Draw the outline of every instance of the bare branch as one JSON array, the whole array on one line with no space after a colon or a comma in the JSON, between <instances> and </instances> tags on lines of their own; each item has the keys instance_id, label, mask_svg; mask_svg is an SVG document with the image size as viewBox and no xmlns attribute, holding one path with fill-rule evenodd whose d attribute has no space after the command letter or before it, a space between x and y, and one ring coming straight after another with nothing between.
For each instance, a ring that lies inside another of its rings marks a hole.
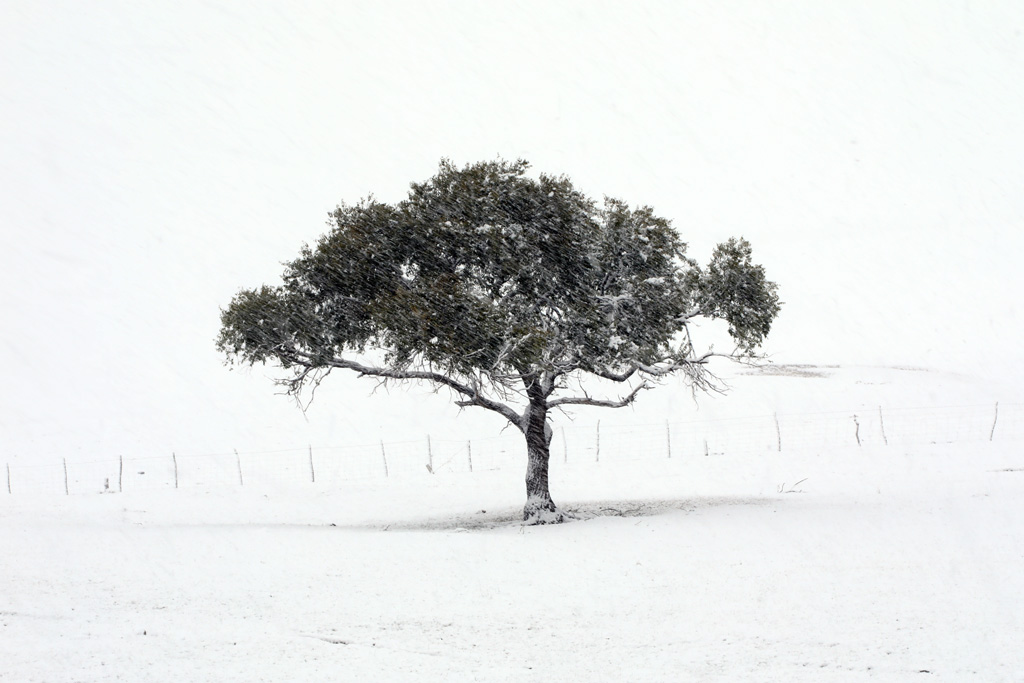
<instances>
[{"instance_id":1,"label":"bare branch","mask_svg":"<svg viewBox=\"0 0 1024 683\"><path fill-rule=\"evenodd\" d=\"M330 373L333 368L319 368L310 366L305 368L294 377L275 380L276 385L287 387L284 394L292 396L299 408L305 416L315 397L315 394L321 383ZM300 390L307 382L313 385L308 399L304 404L300 395Z\"/></svg>"},{"instance_id":2,"label":"bare branch","mask_svg":"<svg viewBox=\"0 0 1024 683\"><path fill-rule=\"evenodd\" d=\"M477 395L472 398L460 401L456 401L454 404L460 407L470 407L475 406L484 408L490 410L499 414L506 418L510 423L522 431L523 429L523 422L522 417L508 405Z\"/></svg>"},{"instance_id":3,"label":"bare branch","mask_svg":"<svg viewBox=\"0 0 1024 683\"><path fill-rule=\"evenodd\" d=\"M637 368L641 373L656 377L665 376L680 371L694 370L706 365L713 358L719 357L737 360L737 356L730 354L723 354L709 351L698 357L680 359L669 357L650 365L638 364Z\"/></svg>"},{"instance_id":4,"label":"bare branch","mask_svg":"<svg viewBox=\"0 0 1024 683\"><path fill-rule=\"evenodd\" d=\"M725 393L725 383L707 367L711 358L720 357L738 360L734 355L720 354L710 351L694 359L680 361L672 359L666 359L662 365L641 366L640 372L655 380L676 373L681 373L690 384L695 400L698 391L721 394Z\"/></svg>"},{"instance_id":5,"label":"bare branch","mask_svg":"<svg viewBox=\"0 0 1024 683\"><path fill-rule=\"evenodd\" d=\"M520 415L508 405L481 395L478 388L458 381L440 372L369 366L347 359L336 357L320 362L330 368L339 368L351 370L362 376L376 377L385 380L415 380L432 382L437 385L448 387L466 398L455 403L461 407L470 406L479 406L500 414L518 427L521 420ZM295 377L284 381L294 394L314 369L312 356L293 349L290 355L293 362L306 367Z\"/></svg>"},{"instance_id":6,"label":"bare branch","mask_svg":"<svg viewBox=\"0 0 1024 683\"><path fill-rule=\"evenodd\" d=\"M607 369L596 369L591 372L598 376L616 382L624 382L634 375L637 370L640 369L636 364L627 371L622 373L616 373Z\"/></svg>"},{"instance_id":7,"label":"bare branch","mask_svg":"<svg viewBox=\"0 0 1024 683\"><path fill-rule=\"evenodd\" d=\"M644 389L650 388L647 382L642 382L626 396L619 400L610 400L594 399L586 396L582 397L568 397L556 399L548 402L548 409L566 405L581 405L599 407L618 408L627 406L634 402L639 392Z\"/></svg>"}]
</instances>

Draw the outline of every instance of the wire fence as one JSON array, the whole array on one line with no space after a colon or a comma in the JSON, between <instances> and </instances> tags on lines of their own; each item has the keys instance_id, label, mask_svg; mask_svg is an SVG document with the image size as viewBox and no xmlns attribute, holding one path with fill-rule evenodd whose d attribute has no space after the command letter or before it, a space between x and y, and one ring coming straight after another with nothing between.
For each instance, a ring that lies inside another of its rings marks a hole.
<instances>
[{"instance_id":1,"label":"wire fence","mask_svg":"<svg viewBox=\"0 0 1024 683\"><path fill-rule=\"evenodd\" d=\"M526 442L512 429L492 437L467 440L447 440L426 436L417 440L338 446L308 446L287 450L204 454L170 453L162 456L130 457L83 462L5 465L7 495L35 494L77 494L182 488L221 489L228 487L254 487L276 489L293 486L333 487L356 481L383 478L401 478L524 468ZM994 405L912 407L809 413L775 413L756 416L664 422L659 424L606 425L601 424L556 426L550 446L551 459L576 466L618 461L780 453L826 452L843 447L903 447L923 444L1021 440L1024 436L1024 404Z\"/></svg>"}]
</instances>

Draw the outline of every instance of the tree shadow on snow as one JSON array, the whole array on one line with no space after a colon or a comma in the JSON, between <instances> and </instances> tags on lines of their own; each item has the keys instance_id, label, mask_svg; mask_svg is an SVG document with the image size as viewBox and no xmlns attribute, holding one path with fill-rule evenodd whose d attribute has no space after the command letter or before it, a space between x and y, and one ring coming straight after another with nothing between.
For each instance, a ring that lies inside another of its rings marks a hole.
<instances>
[{"instance_id":1,"label":"tree shadow on snow","mask_svg":"<svg viewBox=\"0 0 1024 683\"><path fill-rule=\"evenodd\" d=\"M596 519L614 517L647 517L676 512L692 513L702 509L730 506L766 506L780 503L778 497L726 496L652 500L613 500L574 502L562 506L562 510L570 514L575 519L569 523L578 523ZM521 507L496 510L480 510L472 514L461 514L417 520L399 521L388 524L373 525L378 529L388 531L476 531L524 526Z\"/></svg>"}]
</instances>

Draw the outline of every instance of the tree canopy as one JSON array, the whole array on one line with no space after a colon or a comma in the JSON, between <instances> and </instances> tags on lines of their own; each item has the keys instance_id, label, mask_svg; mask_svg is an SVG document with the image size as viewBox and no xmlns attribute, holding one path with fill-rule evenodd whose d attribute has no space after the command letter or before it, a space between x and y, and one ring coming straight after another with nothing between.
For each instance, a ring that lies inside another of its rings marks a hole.
<instances>
[{"instance_id":1,"label":"tree canopy","mask_svg":"<svg viewBox=\"0 0 1024 683\"><path fill-rule=\"evenodd\" d=\"M535 457L529 429L539 429L543 444L545 491L549 409L571 404L616 407L630 404L649 379L681 372L698 388L709 387L708 360L715 355L746 358L761 344L780 308L776 286L752 260L750 243L740 237L718 245L705 269L687 255L686 245L670 224L647 207L632 208L616 198L597 203L574 188L568 177L528 176L528 162L498 160L458 167L444 160L433 178L412 185L407 199L392 205L368 198L354 205L341 205L330 214L330 230L286 265L282 284L241 291L223 312L217 347L236 363L277 362L287 373L279 380L293 394L337 368L388 380L423 380L453 389L461 406L478 406L501 414L526 435L532 464ZM697 317L725 319L737 348L727 354L697 353L689 330ZM619 382L635 380L628 394L609 400L562 394L588 374ZM540 508L555 511L549 497Z\"/></svg>"}]
</instances>

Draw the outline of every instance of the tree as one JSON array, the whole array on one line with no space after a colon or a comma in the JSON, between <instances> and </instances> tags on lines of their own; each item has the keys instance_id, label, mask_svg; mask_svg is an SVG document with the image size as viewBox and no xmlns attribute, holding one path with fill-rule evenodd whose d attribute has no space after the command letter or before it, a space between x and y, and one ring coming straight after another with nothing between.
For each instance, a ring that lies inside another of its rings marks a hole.
<instances>
[{"instance_id":1,"label":"tree","mask_svg":"<svg viewBox=\"0 0 1024 683\"><path fill-rule=\"evenodd\" d=\"M715 388L707 363L716 355L748 359L764 339L779 309L777 287L752 260L749 242L733 238L715 248L709 267L700 269L669 222L646 207L636 209L612 198L599 205L575 189L567 177L527 177L528 162L480 162L461 169L444 160L433 178L412 186L407 199L392 206L370 197L355 205L342 205L330 214L330 231L286 266L282 284L240 291L223 313L217 348L235 363L277 362L287 373L277 381L295 396L337 368L385 381L419 380L452 390L461 407L478 407L498 413L525 436L527 455L525 520L532 523L560 522L565 518L550 497L548 478L551 411L569 406L623 407L633 403L639 392L668 375L682 375L697 391ZM730 353L697 352L689 331L697 317L725 319L738 346ZM589 376L624 385L615 398L593 398L587 392L567 393Z\"/></svg>"}]
</instances>

